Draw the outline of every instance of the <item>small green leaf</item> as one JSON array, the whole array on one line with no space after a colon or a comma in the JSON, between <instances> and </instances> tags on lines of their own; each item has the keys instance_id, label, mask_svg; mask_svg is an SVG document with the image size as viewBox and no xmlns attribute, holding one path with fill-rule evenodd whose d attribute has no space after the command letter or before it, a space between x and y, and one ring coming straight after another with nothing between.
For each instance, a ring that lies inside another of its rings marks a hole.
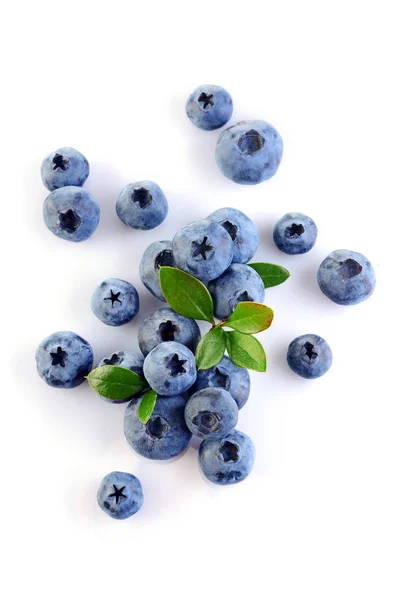
<instances>
[{"instance_id":1,"label":"small green leaf","mask_svg":"<svg viewBox=\"0 0 400 600\"><path fill-rule=\"evenodd\" d=\"M160 268L160 282L162 291L169 305L178 313L189 318L207 321L214 324L214 308L212 299L208 290L204 284L194 277L176 268L164 266Z\"/></svg>"},{"instance_id":2,"label":"small green leaf","mask_svg":"<svg viewBox=\"0 0 400 600\"><path fill-rule=\"evenodd\" d=\"M234 311L224 325L244 334L254 334L265 330L270 327L274 314L271 308L261 304L253 302L241 302L236 307Z\"/></svg>"},{"instance_id":3,"label":"small green leaf","mask_svg":"<svg viewBox=\"0 0 400 600\"><path fill-rule=\"evenodd\" d=\"M145 424L149 421L155 406L157 399L157 395L154 390L150 390L145 393L140 403L138 411L138 416L140 421Z\"/></svg>"},{"instance_id":4,"label":"small green leaf","mask_svg":"<svg viewBox=\"0 0 400 600\"><path fill-rule=\"evenodd\" d=\"M221 328L216 328L208 332L200 341L196 350L196 355L197 367L202 370L211 368L220 362L224 355L226 346L225 333Z\"/></svg>"},{"instance_id":5,"label":"small green leaf","mask_svg":"<svg viewBox=\"0 0 400 600\"><path fill-rule=\"evenodd\" d=\"M266 357L264 349L260 342L252 336L235 331L225 332L228 354L233 362L240 367L262 372L266 372Z\"/></svg>"},{"instance_id":6,"label":"small green leaf","mask_svg":"<svg viewBox=\"0 0 400 600\"><path fill-rule=\"evenodd\" d=\"M110 365L106 365L93 369L87 377L88 382L91 388L103 397L113 400L120 400L128 398L140 392L148 386L144 379L129 369L118 366Z\"/></svg>"},{"instance_id":7,"label":"small green leaf","mask_svg":"<svg viewBox=\"0 0 400 600\"><path fill-rule=\"evenodd\" d=\"M279 285L285 281L290 277L289 271L285 268L281 266L270 263L262 263L256 263L248 264L248 266L254 269L260 276L263 281L265 288L273 287Z\"/></svg>"}]
</instances>

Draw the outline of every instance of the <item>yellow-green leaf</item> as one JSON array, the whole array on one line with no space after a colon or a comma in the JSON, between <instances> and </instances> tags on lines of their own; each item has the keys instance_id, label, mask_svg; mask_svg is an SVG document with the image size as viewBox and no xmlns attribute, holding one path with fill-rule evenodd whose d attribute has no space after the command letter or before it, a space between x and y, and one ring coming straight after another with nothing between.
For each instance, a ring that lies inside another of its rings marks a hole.
<instances>
[{"instance_id":1,"label":"yellow-green leaf","mask_svg":"<svg viewBox=\"0 0 400 600\"><path fill-rule=\"evenodd\" d=\"M240 367L262 372L266 371L267 365L265 352L263 347L259 341L251 335L244 334L236 331L225 332L228 354L233 362Z\"/></svg>"},{"instance_id":2,"label":"yellow-green leaf","mask_svg":"<svg viewBox=\"0 0 400 600\"><path fill-rule=\"evenodd\" d=\"M241 302L236 307L234 311L224 325L245 334L254 334L265 330L271 326L274 314L271 308L261 304L253 302Z\"/></svg>"},{"instance_id":3,"label":"yellow-green leaf","mask_svg":"<svg viewBox=\"0 0 400 600\"><path fill-rule=\"evenodd\" d=\"M194 277L185 272L173 267L163 266L159 270L161 288L166 300L173 310L182 315L189 318L207 321L214 324L214 308L211 296L207 288L204 284Z\"/></svg>"},{"instance_id":4,"label":"yellow-green leaf","mask_svg":"<svg viewBox=\"0 0 400 600\"><path fill-rule=\"evenodd\" d=\"M285 268L281 266L270 263L259 262L261 263L252 263L247 265L254 269L260 276L264 284L265 288L273 287L279 285L285 281L290 277L289 271Z\"/></svg>"},{"instance_id":5,"label":"yellow-green leaf","mask_svg":"<svg viewBox=\"0 0 400 600\"><path fill-rule=\"evenodd\" d=\"M220 362L224 355L226 346L225 337L225 332L219 327L208 332L200 341L196 350L196 360L198 369L207 369L211 368Z\"/></svg>"}]
</instances>

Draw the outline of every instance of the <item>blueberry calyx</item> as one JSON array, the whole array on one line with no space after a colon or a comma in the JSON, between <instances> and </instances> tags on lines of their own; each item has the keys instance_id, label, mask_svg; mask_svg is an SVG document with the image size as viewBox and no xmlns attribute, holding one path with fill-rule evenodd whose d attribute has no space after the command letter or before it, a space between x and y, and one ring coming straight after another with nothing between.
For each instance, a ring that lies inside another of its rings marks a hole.
<instances>
[{"instance_id":1,"label":"blueberry calyx","mask_svg":"<svg viewBox=\"0 0 400 600\"><path fill-rule=\"evenodd\" d=\"M155 267L158 271L162 266L174 266L174 261L173 256L171 250L166 249L161 252L156 256L155 263Z\"/></svg>"},{"instance_id":2,"label":"blueberry calyx","mask_svg":"<svg viewBox=\"0 0 400 600\"><path fill-rule=\"evenodd\" d=\"M112 309L114 305L114 302L118 302L118 303L122 304L121 299L120 301L119 297L121 294L121 292L114 293L110 288L110 297L104 298L104 300L110 300L112 304Z\"/></svg>"},{"instance_id":3,"label":"blueberry calyx","mask_svg":"<svg viewBox=\"0 0 400 600\"><path fill-rule=\"evenodd\" d=\"M214 372L210 378L210 382L213 386L217 387L221 387L225 389L229 388L229 379L228 375L223 374L218 368L215 368Z\"/></svg>"},{"instance_id":4,"label":"blueberry calyx","mask_svg":"<svg viewBox=\"0 0 400 600\"><path fill-rule=\"evenodd\" d=\"M207 94L203 92L202 92L198 98L198 103L203 105L203 109L207 109L208 107L212 107L214 106L214 102L213 98L214 98L213 94Z\"/></svg>"},{"instance_id":5,"label":"blueberry calyx","mask_svg":"<svg viewBox=\"0 0 400 600\"><path fill-rule=\"evenodd\" d=\"M132 194L132 200L139 208L144 209L152 203L153 198L148 189L144 188L145 187L141 187L134 190Z\"/></svg>"},{"instance_id":6,"label":"blueberry calyx","mask_svg":"<svg viewBox=\"0 0 400 600\"><path fill-rule=\"evenodd\" d=\"M81 223L81 218L71 209L69 209L63 213L59 213L59 222L61 228L69 233L74 233L78 228Z\"/></svg>"},{"instance_id":7,"label":"blueberry calyx","mask_svg":"<svg viewBox=\"0 0 400 600\"><path fill-rule=\"evenodd\" d=\"M219 415L208 411L200 411L192 420L193 424L198 428L199 432L205 435L216 432L221 428L220 419Z\"/></svg>"},{"instance_id":8,"label":"blueberry calyx","mask_svg":"<svg viewBox=\"0 0 400 600\"><path fill-rule=\"evenodd\" d=\"M119 490L113 483L114 493L110 494L109 494L108 498L116 497L115 498L116 505L117 503L118 505L120 497L121 498L125 498L126 499L127 497L123 492L126 486L122 486Z\"/></svg>"},{"instance_id":9,"label":"blueberry calyx","mask_svg":"<svg viewBox=\"0 0 400 600\"><path fill-rule=\"evenodd\" d=\"M221 446L219 451L225 463L230 462L237 462L239 459L239 447L235 444L226 440Z\"/></svg>"},{"instance_id":10,"label":"blueberry calyx","mask_svg":"<svg viewBox=\"0 0 400 600\"><path fill-rule=\"evenodd\" d=\"M60 347L58 347L56 352L51 352L50 355L52 359L52 366L58 366L65 367L65 361L68 355L69 354Z\"/></svg>"},{"instance_id":11,"label":"blueberry calyx","mask_svg":"<svg viewBox=\"0 0 400 600\"><path fill-rule=\"evenodd\" d=\"M226 221L221 223L222 227L228 232L232 240L235 241L235 240L237 236L237 229L236 225L235 225L229 221Z\"/></svg>"},{"instance_id":12,"label":"blueberry calyx","mask_svg":"<svg viewBox=\"0 0 400 600\"><path fill-rule=\"evenodd\" d=\"M160 417L159 416L150 419L147 424L147 430L150 436L154 438L161 439L168 430L168 424Z\"/></svg>"},{"instance_id":13,"label":"blueberry calyx","mask_svg":"<svg viewBox=\"0 0 400 600\"><path fill-rule=\"evenodd\" d=\"M306 342L303 346L301 352L303 355L308 357L310 363L314 363L318 356L318 353L314 351L314 345L309 342Z\"/></svg>"},{"instance_id":14,"label":"blueberry calyx","mask_svg":"<svg viewBox=\"0 0 400 600\"><path fill-rule=\"evenodd\" d=\"M114 353L109 359L104 359L103 363L105 364L103 365L118 365L120 364L122 359L118 355Z\"/></svg>"},{"instance_id":15,"label":"blueberry calyx","mask_svg":"<svg viewBox=\"0 0 400 600\"><path fill-rule=\"evenodd\" d=\"M62 155L58 153L56 153L53 158L52 161L52 167L53 171L57 170L66 171L68 167L70 160Z\"/></svg>"},{"instance_id":16,"label":"blueberry calyx","mask_svg":"<svg viewBox=\"0 0 400 600\"><path fill-rule=\"evenodd\" d=\"M200 255L202 256L203 260L207 260L208 257L206 255L207 252L210 252L215 248L211 245L207 244L208 239L206 235L200 243L196 242L198 241L193 241L192 244L192 255L194 258Z\"/></svg>"},{"instance_id":17,"label":"blueberry calyx","mask_svg":"<svg viewBox=\"0 0 400 600\"><path fill-rule=\"evenodd\" d=\"M341 266L339 270L341 275L345 278L349 279L354 277L360 274L362 270L362 266L355 260L351 258L339 262L340 266Z\"/></svg>"},{"instance_id":18,"label":"blueberry calyx","mask_svg":"<svg viewBox=\"0 0 400 600\"><path fill-rule=\"evenodd\" d=\"M179 330L177 326L170 320L166 320L168 321L161 323L159 327L157 332L160 339L164 342L168 342L175 341L175 335Z\"/></svg>"},{"instance_id":19,"label":"blueberry calyx","mask_svg":"<svg viewBox=\"0 0 400 600\"><path fill-rule=\"evenodd\" d=\"M174 355L167 357L165 360L166 367L169 371L171 377L175 377L181 374L186 373L186 369L183 365L188 361L184 360L180 360L178 354L174 354Z\"/></svg>"},{"instance_id":20,"label":"blueberry calyx","mask_svg":"<svg viewBox=\"0 0 400 600\"><path fill-rule=\"evenodd\" d=\"M248 155L253 155L258 153L263 148L265 143L265 139L255 130L251 129L241 136L238 142L238 145L242 153Z\"/></svg>"},{"instance_id":21,"label":"blueberry calyx","mask_svg":"<svg viewBox=\"0 0 400 600\"><path fill-rule=\"evenodd\" d=\"M291 238L297 238L301 236L305 231L304 225L300 224L293 223L292 225L285 228L285 236Z\"/></svg>"}]
</instances>

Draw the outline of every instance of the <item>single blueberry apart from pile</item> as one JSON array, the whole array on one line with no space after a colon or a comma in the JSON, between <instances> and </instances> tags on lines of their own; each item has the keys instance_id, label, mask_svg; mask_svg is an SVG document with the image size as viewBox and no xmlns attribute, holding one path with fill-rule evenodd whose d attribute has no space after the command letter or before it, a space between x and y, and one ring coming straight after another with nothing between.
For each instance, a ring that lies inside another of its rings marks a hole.
<instances>
[{"instance_id":1,"label":"single blueberry apart from pile","mask_svg":"<svg viewBox=\"0 0 400 600\"><path fill-rule=\"evenodd\" d=\"M281 251L290 254L302 254L308 252L315 245L318 231L315 222L309 217L301 213L294 212L285 214L276 224L273 233L273 238L276 245Z\"/></svg>"},{"instance_id":2,"label":"single blueberry apart from pile","mask_svg":"<svg viewBox=\"0 0 400 600\"><path fill-rule=\"evenodd\" d=\"M139 270L140 277L145 287L158 299L165 302L165 298L160 286L160 280L159 271L162 266L176 267L172 252L172 241L159 241L151 244L144 253L140 263Z\"/></svg>"},{"instance_id":3,"label":"single blueberry apart from pile","mask_svg":"<svg viewBox=\"0 0 400 600\"><path fill-rule=\"evenodd\" d=\"M146 458L163 460L172 458L182 453L188 446L192 436L186 425L184 417L185 400L180 395L166 397L158 396L154 409L149 421L145 425L138 419L138 410L141 400L132 400L126 408L124 420L124 428L125 436L130 446L138 453Z\"/></svg>"},{"instance_id":4,"label":"single blueberry apart from pile","mask_svg":"<svg viewBox=\"0 0 400 600\"><path fill-rule=\"evenodd\" d=\"M116 471L110 473L104 477L100 485L97 495L98 504L102 510L108 514L112 518L120 520L125 519L133 515L139 511L143 504L143 493L141 484L138 478L129 473Z\"/></svg>"},{"instance_id":5,"label":"single blueberry apart from pile","mask_svg":"<svg viewBox=\"0 0 400 600\"><path fill-rule=\"evenodd\" d=\"M195 358L193 354L187 347L180 343L173 341L160 343L146 356L144 364L144 375L150 386L157 394L164 396L171 396L178 395L186 391L192 386L196 379L197 374Z\"/></svg>"},{"instance_id":6,"label":"single blueberry apart from pile","mask_svg":"<svg viewBox=\"0 0 400 600\"><path fill-rule=\"evenodd\" d=\"M234 208L221 208L211 214L206 218L217 222L224 227L229 234L233 242L233 263L247 263L256 253L258 246L258 233L254 222L242 212Z\"/></svg>"},{"instance_id":7,"label":"single blueberry apart from pile","mask_svg":"<svg viewBox=\"0 0 400 600\"><path fill-rule=\"evenodd\" d=\"M346 250L336 250L328 255L321 264L319 268L317 277L319 286L322 292L335 303L343 305L350 305L359 303L369 298L372 294L375 288L376 282L376 276L372 265L366 256L357 252Z\"/></svg>"},{"instance_id":8,"label":"single blueberry apart from pile","mask_svg":"<svg viewBox=\"0 0 400 600\"><path fill-rule=\"evenodd\" d=\"M111 326L119 326L129 322L135 317L139 309L139 297L137 292L133 285L126 281L115 278L111 278L105 280L97 287L92 296L91 307L94 314L104 323Z\"/></svg>"},{"instance_id":9,"label":"single blueberry apart from pile","mask_svg":"<svg viewBox=\"0 0 400 600\"><path fill-rule=\"evenodd\" d=\"M223 131L217 143L215 155L217 163L223 174L236 183L250 185L259 183L270 178L276 173L281 161L283 149L283 143L281 137L274 127L264 121L258 120L242 121L230 127Z\"/></svg>"},{"instance_id":10,"label":"single blueberry apart from pile","mask_svg":"<svg viewBox=\"0 0 400 600\"><path fill-rule=\"evenodd\" d=\"M310 379L318 378L326 373L332 365L332 352L326 340L314 334L305 334L294 339L289 345L287 355L287 362L291 369L297 374L305 378Z\"/></svg>"},{"instance_id":11,"label":"single blueberry apart from pile","mask_svg":"<svg viewBox=\"0 0 400 600\"><path fill-rule=\"evenodd\" d=\"M134 229L147 230L153 229L162 223L166 218L168 211L168 202L161 188L155 183L151 181L140 181L140 182L129 184L122 190L117 201L116 210L118 216L124 224Z\"/></svg>"},{"instance_id":12,"label":"single blueberry apart from pile","mask_svg":"<svg viewBox=\"0 0 400 600\"><path fill-rule=\"evenodd\" d=\"M243 481L249 474L253 468L255 455L255 449L252 440L245 434L237 430L233 430L221 439L217 440L203 440L200 446L199 453L199 457L200 467L205 477L213 483L220 485L225 485L234 484Z\"/></svg>"},{"instance_id":13,"label":"single blueberry apart from pile","mask_svg":"<svg viewBox=\"0 0 400 600\"><path fill-rule=\"evenodd\" d=\"M40 344L35 355L38 373L43 380L50 386L58 388L74 388L84 382L85 378L91 370L93 365L93 352L92 348L88 342L75 333L70 331L62 331L54 333L43 340Z\"/></svg>"},{"instance_id":14,"label":"single blueberry apart from pile","mask_svg":"<svg viewBox=\"0 0 400 600\"><path fill-rule=\"evenodd\" d=\"M86 157L73 148L67 147L63 147L49 154L43 161L41 167L41 174L42 180L47 189L50 191L66 186L82 186L85 182L89 174L89 165Z\"/></svg>"},{"instance_id":15,"label":"single blueberry apart from pile","mask_svg":"<svg viewBox=\"0 0 400 600\"><path fill-rule=\"evenodd\" d=\"M116 351L118 352L113 352L102 359L98 365L100 367L108 365L111 366L119 366L131 370L141 377L143 377L143 368L144 358L142 354L128 351ZM125 403L133 399L136 396L132 396L121 400L113 400L100 396L104 401L114 404L120 404Z\"/></svg>"},{"instance_id":16,"label":"single blueberry apart from pile","mask_svg":"<svg viewBox=\"0 0 400 600\"><path fill-rule=\"evenodd\" d=\"M205 84L195 89L188 99L186 105L186 112L188 117L194 125L203 130L214 130L219 128L226 124L231 118L233 110L233 105L231 96L224 88L214 85Z\"/></svg>"},{"instance_id":17,"label":"single blueberry apart from pile","mask_svg":"<svg viewBox=\"0 0 400 600\"><path fill-rule=\"evenodd\" d=\"M221 388L227 391L237 403L238 409L241 409L247 401L250 393L250 377L247 370L234 364L229 357L225 356L216 366L206 370L199 370L196 381L193 387L194 392L210 387Z\"/></svg>"},{"instance_id":18,"label":"single blueberry apart from pile","mask_svg":"<svg viewBox=\"0 0 400 600\"><path fill-rule=\"evenodd\" d=\"M188 427L195 436L205 439L220 439L233 430L236 425L238 418L238 408L236 403L230 394L223 388L210 387L201 390L193 394L188 401L185 408L185 420Z\"/></svg>"},{"instance_id":19,"label":"single blueberry apart from pile","mask_svg":"<svg viewBox=\"0 0 400 600\"><path fill-rule=\"evenodd\" d=\"M143 321L139 329L138 336L139 347L143 355L146 356L159 344L163 342L177 342L187 347L194 353L199 342L201 336L199 327L194 320L178 314L170 308L161 308L150 315Z\"/></svg>"},{"instance_id":20,"label":"single blueberry apart from pile","mask_svg":"<svg viewBox=\"0 0 400 600\"><path fill-rule=\"evenodd\" d=\"M239 302L254 302L263 303L265 295L265 288L262 279L255 270L248 266L243 264L232 264L220 277L210 282L208 287L214 303L215 316L220 319L228 318L236 307Z\"/></svg>"},{"instance_id":21,"label":"single blueberry apart from pile","mask_svg":"<svg viewBox=\"0 0 400 600\"><path fill-rule=\"evenodd\" d=\"M56 236L68 241L79 242L86 240L93 234L97 227L100 219L100 207L88 191L76 186L67 186L57 189L47 196L44 202L43 209L43 215L44 221L49 230Z\"/></svg>"}]
</instances>

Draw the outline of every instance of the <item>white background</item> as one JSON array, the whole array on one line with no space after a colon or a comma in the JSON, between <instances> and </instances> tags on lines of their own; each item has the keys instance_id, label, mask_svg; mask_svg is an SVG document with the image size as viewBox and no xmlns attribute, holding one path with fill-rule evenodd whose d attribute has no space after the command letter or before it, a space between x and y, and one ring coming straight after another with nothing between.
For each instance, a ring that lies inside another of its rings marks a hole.
<instances>
[{"instance_id":1,"label":"white background","mask_svg":"<svg viewBox=\"0 0 400 600\"><path fill-rule=\"evenodd\" d=\"M1 96L1 373L1 487L2 591L5 598L226 598L399 600L399 472L400 442L398 309L399 169L399 41L396 2L343 1L215 2L99 2L41 0L7 3L1 14L2 91ZM137 329L141 319L161 305L144 290L137 272L143 250L154 240L171 238L178 228L225 205L242 209L254 219L261 235L256 260L282 263L293 273L289 282L266 293L266 303L276 310L272 328L260 336L269 357L268 374L253 374L251 398L240 414L239 427L253 438L258 453L254 472L244 483L226 488L209 485L200 475L194 446L178 461L154 463L132 453L121 432L124 407L105 404L85 385L69 392L48 388L35 373L34 352L41 339L56 330L75 330L93 345L96 361L115 349L137 350ZM195 129L185 116L185 97L201 83L221 84L231 92L235 104L233 120L260 118L272 122L284 139L284 159L274 179L255 187L238 186L221 176L212 157L219 133ZM49 152L63 145L73 145L88 157L92 171L86 186L101 204L101 223L90 241L74 245L58 239L43 226L41 210L46 191L40 180L40 161ZM346 247L366 254L375 266L378 284L372 299L355 307L339 307L321 295L316 282L317 267L330 250ZM115 216L115 201L124 184L146 178L158 182L171 204L168 219L151 232L130 231ZM122 328L107 328L89 310L92 290L105 277L122 277L137 286L142 301L138 318ZM96 491L101 478L112 469L133 472L141 479L146 497L143 510L123 523L108 518L96 505ZM327 338L335 360L329 374L316 381L301 380L288 369L284 354L293 337L310 331ZM287 211L300 211L312 216L320 228L317 244L308 255L289 257L273 246L271 232L275 221Z\"/></svg>"}]
</instances>

